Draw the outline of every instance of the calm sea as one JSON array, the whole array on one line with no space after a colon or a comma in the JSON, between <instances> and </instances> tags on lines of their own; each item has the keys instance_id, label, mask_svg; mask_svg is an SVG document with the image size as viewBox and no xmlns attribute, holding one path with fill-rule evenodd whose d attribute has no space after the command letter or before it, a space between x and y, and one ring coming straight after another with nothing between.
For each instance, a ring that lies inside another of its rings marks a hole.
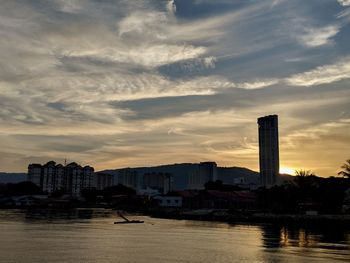
<instances>
[{"instance_id":1,"label":"calm sea","mask_svg":"<svg viewBox=\"0 0 350 263\"><path fill-rule=\"evenodd\" d=\"M231 225L223 223L190 221L181 221L132 216L129 218L145 220L145 224L114 225L114 221L119 220L114 211L106 210L87 210L82 209L63 212L45 211L28 212L15 210L0 210L0 263L25 263L56 262L81 263L150 262L154 263L177 262L220 262L224 263L233 262L334 262L339 261L350 262L350 231L338 228L334 226L308 229L296 227L291 228L282 226L266 225L253 226L245 225Z\"/></svg>"}]
</instances>

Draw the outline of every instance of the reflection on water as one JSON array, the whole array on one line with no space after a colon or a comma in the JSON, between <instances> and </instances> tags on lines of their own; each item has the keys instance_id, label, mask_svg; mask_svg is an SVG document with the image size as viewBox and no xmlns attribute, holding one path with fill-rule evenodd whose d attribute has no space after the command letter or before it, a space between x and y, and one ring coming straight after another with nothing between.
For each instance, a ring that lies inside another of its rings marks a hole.
<instances>
[{"instance_id":1,"label":"reflection on water","mask_svg":"<svg viewBox=\"0 0 350 263\"><path fill-rule=\"evenodd\" d=\"M311 227L307 228L301 227L289 226L261 225L262 234L263 246L267 248L276 248L292 246L299 247L310 247L321 244L335 244L334 249L348 249L350 237L349 230L343 227L334 226L330 225L326 227Z\"/></svg>"},{"instance_id":2,"label":"reflection on water","mask_svg":"<svg viewBox=\"0 0 350 263\"><path fill-rule=\"evenodd\" d=\"M143 219L146 224L130 225L114 225L113 222L118 219L115 211L100 209L75 209L73 210L34 210L30 211L8 210L0 211L0 262L32 263L45 262L100 262L104 263L119 262L263 262L317 262L350 261L350 232L348 228L334 226L312 227L281 226L275 225L230 225L225 223L169 220L144 217L130 216L131 219Z\"/></svg>"}]
</instances>

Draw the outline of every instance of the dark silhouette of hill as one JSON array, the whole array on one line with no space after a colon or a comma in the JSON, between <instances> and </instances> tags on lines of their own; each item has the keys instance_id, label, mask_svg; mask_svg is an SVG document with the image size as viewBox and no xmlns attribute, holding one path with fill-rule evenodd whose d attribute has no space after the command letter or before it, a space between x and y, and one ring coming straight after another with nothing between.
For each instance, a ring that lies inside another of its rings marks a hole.
<instances>
[{"instance_id":1,"label":"dark silhouette of hill","mask_svg":"<svg viewBox=\"0 0 350 263\"><path fill-rule=\"evenodd\" d=\"M8 173L0 172L0 183L17 183L21 182L26 181L27 174L25 173Z\"/></svg>"},{"instance_id":2,"label":"dark silhouette of hill","mask_svg":"<svg viewBox=\"0 0 350 263\"><path fill-rule=\"evenodd\" d=\"M101 172L109 174L116 176L120 170L126 169L130 169L131 171L135 171L141 176L146 173L169 173L173 175L173 189L176 190L185 189L188 183L188 177L192 174L198 173L199 165L198 163L181 163L179 164L173 164L150 167L125 168L101 171ZM227 184L233 184L235 178L245 178L245 183L258 184L259 180L259 173L246 168L238 167L218 167L218 179Z\"/></svg>"}]
</instances>

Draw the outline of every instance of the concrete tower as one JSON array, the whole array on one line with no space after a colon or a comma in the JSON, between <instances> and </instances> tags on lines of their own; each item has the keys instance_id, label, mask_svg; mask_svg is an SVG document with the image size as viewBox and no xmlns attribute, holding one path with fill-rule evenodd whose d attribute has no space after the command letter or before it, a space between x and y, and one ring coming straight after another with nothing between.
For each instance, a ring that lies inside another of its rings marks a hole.
<instances>
[{"instance_id":1,"label":"concrete tower","mask_svg":"<svg viewBox=\"0 0 350 263\"><path fill-rule=\"evenodd\" d=\"M259 151L260 171L261 185L268 188L276 184L276 180L279 173L279 149L278 126L278 115L270 115L264 117L258 118L259 136Z\"/></svg>"}]
</instances>

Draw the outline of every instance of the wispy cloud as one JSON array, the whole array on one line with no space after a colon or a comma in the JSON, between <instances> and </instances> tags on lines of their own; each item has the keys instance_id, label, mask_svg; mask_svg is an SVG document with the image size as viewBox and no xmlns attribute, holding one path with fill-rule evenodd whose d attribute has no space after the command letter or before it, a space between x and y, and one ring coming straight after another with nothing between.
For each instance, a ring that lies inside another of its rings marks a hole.
<instances>
[{"instance_id":1,"label":"wispy cloud","mask_svg":"<svg viewBox=\"0 0 350 263\"><path fill-rule=\"evenodd\" d=\"M350 58L348 57L333 64L326 65L317 67L316 69L302 73L296 74L286 79L286 80L289 85L300 86L308 86L324 84L331 83L341 80L350 78Z\"/></svg>"},{"instance_id":2,"label":"wispy cloud","mask_svg":"<svg viewBox=\"0 0 350 263\"><path fill-rule=\"evenodd\" d=\"M343 6L350 6L350 0L338 0L338 3L342 5Z\"/></svg>"},{"instance_id":3,"label":"wispy cloud","mask_svg":"<svg viewBox=\"0 0 350 263\"><path fill-rule=\"evenodd\" d=\"M83 163L88 160L99 169L128 165L138 165L211 159L223 165L238 165L257 168L256 116L274 113L280 114L282 135L315 125L327 130L333 129L321 124L337 122L341 119L349 119L345 101L349 98L349 63L347 9L340 6L337 1L266 0L262 1L196 0L155 1L151 0L124 1L70 0L36 1L12 1L0 2L0 148L0 164L3 170L24 170L29 162L68 157ZM302 114L296 110L309 106L308 111ZM319 102L320 97L325 98L331 103ZM332 145L328 142L322 148L329 149ZM296 154L291 154L290 159L296 162ZM345 7L348 1L338 1ZM339 132L339 138L345 135Z\"/></svg>"},{"instance_id":4,"label":"wispy cloud","mask_svg":"<svg viewBox=\"0 0 350 263\"><path fill-rule=\"evenodd\" d=\"M305 28L303 34L298 37L302 44L303 44L310 47L314 47L321 46L333 43L332 38L339 33L340 29L340 27L336 25L328 25L330 26L315 28L317 27L309 27Z\"/></svg>"},{"instance_id":5,"label":"wispy cloud","mask_svg":"<svg viewBox=\"0 0 350 263\"><path fill-rule=\"evenodd\" d=\"M263 88L274 85L279 83L281 81L278 79L267 79L265 80L258 80L253 82L249 82L237 84L237 87L245 89L256 89Z\"/></svg>"}]
</instances>

